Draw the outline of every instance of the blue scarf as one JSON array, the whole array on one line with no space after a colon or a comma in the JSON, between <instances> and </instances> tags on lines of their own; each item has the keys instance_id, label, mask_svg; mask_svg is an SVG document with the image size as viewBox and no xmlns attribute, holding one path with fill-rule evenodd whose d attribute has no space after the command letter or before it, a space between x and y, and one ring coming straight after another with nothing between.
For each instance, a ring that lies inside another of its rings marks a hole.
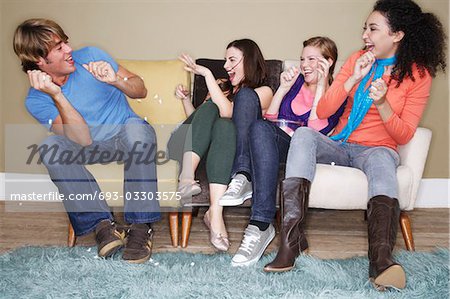
<instances>
[{"instance_id":1,"label":"blue scarf","mask_svg":"<svg viewBox=\"0 0 450 299\"><path fill-rule=\"evenodd\" d=\"M365 90L365 87L373 74L373 78L371 82L381 78L385 70L385 66L392 65L396 63L396 57L395 56L385 59L376 59L369 72L361 81L355 93L354 98L352 109L349 116L347 125L343 129L340 133L329 138L336 141L340 140L345 143L354 130L358 127L367 113L371 106L373 101L369 96L370 84Z\"/></svg>"}]
</instances>

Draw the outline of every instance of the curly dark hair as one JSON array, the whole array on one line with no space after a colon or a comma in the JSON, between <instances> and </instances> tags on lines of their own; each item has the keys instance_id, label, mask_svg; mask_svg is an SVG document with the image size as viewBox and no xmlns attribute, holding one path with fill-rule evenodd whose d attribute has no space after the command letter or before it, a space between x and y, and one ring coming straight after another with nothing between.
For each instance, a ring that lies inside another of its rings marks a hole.
<instances>
[{"instance_id":1,"label":"curly dark hair","mask_svg":"<svg viewBox=\"0 0 450 299\"><path fill-rule=\"evenodd\" d=\"M414 81L415 79L412 72L412 66L416 63L420 78L424 76L427 70L432 77L435 77L437 72L441 70L445 73L446 63L446 37L441 23L435 15L431 13L424 13L418 5L412 0L378 0L374 6L373 10L381 13L387 20L392 32L396 32L400 31L404 32L404 36L400 43L396 53L397 57L397 62L393 70L392 78L398 82L397 86L402 82L405 77L409 77Z\"/></svg>"}]
</instances>

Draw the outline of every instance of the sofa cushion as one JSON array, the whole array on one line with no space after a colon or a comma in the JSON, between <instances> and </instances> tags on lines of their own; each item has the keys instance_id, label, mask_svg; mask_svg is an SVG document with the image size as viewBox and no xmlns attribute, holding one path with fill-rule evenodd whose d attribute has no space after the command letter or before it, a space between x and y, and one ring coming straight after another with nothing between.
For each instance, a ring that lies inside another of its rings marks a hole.
<instances>
[{"instance_id":1,"label":"sofa cushion","mask_svg":"<svg viewBox=\"0 0 450 299\"><path fill-rule=\"evenodd\" d=\"M346 210L357 209L366 209L368 200L368 185L367 178L361 170L355 168L322 164L317 164L315 177L311 189L311 194L309 203L309 207L315 208L336 209ZM399 203L402 210L409 209L411 197L412 175L412 170L405 166L399 166L397 170L397 176L399 191Z\"/></svg>"},{"instance_id":2,"label":"sofa cushion","mask_svg":"<svg viewBox=\"0 0 450 299\"><path fill-rule=\"evenodd\" d=\"M309 201L309 207L314 208L335 209L346 210L359 209L364 210L367 208L368 196L368 183L365 174L360 170L355 168L322 164L317 164L316 169L316 174L311 189L311 193ZM397 175L399 191L399 205L402 210L410 210L412 195L412 185L413 175L411 169L406 166L399 166L397 170ZM204 169L202 170L203 165L201 163L197 176L200 181L202 189L202 193L193 197L191 202L182 202L186 206L209 206L209 197L208 186ZM280 169L279 175L280 181L284 176L284 164ZM247 200L242 206L251 206L251 200ZM278 208L279 204L278 192L276 202Z\"/></svg>"}]
</instances>

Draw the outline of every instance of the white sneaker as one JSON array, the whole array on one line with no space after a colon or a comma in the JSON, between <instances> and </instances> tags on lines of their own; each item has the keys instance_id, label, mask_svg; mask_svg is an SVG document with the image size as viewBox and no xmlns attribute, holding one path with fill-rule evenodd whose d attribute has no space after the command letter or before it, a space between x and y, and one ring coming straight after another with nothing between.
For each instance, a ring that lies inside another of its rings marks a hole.
<instances>
[{"instance_id":1,"label":"white sneaker","mask_svg":"<svg viewBox=\"0 0 450 299\"><path fill-rule=\"evenodd\" d=\"M240 205L246 200L252 197L252 185L243 174L236 174L233 178L229 184L227 189L223 195L219 200L219 205L224 206L235 206Z\"/></svg>"},{"instance_id":2,"label":"white sneaker","mask_svg":"<svg viewBox=\"0 0 450 299\"><path fill-rule=\"evenodd\" d=\"M275 229L271 223L266 231L260 231L258 227L253 225L248 225L244 233L244 236L240 246L237 252L232 259L231 265L234 267L243 266L250 266L258 262L265 250L274 238L275 236Z\"/></svg>"}]
</instances>

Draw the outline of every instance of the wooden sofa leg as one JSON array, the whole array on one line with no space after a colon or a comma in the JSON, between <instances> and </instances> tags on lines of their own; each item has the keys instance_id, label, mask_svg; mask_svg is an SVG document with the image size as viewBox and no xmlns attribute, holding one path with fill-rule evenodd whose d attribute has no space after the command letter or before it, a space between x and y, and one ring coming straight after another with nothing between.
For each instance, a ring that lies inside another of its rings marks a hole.
<instances>
[{"instance_id":1,"label":"wooden sofa leg","mask_svg":"<svg viewBox=\"0 0 450 299\"><path fill-rule=\"evenodd\" d=\"M178 212L169 212L169 222L170 232L172 244L173 247L178 247L179 233L178 235L179 230L178 219Z\"/></svg>"},{"instance_id":2,"label":"wooden sofa leg","mask_svg":"<svg viewBox=\"0 0 450 299\"><path fill-rule=\"evenodd\" d=\"M74 247L76 242L76 236L72 225L69 221L68 230L68 244L67 242L68 247Z\"/></svg>"},{"instance_id":3,"label":"wooden sofa leg","mask_svg":"<svg viewBox=\"0 0 450 299\"><path fill-rule=\"evenodd\" d=\"M411 223L409 215L406 212L402 211L400 215L400 224L402 232L406 247L408 251L415 251L415 246L411 227Z\"/></svg>"},{"instance_id":4,"label":"wooden sofa leg","mask_svg":"<svg viewBox=\"0 0 450 299\"><path fill-rule=\"evenodd\" d=\"M186 248L187 247L190 233L192 220L192 212L183 212L182 215L182 225L181 246L182 248Z\"/></svg>"}]
</instances>

